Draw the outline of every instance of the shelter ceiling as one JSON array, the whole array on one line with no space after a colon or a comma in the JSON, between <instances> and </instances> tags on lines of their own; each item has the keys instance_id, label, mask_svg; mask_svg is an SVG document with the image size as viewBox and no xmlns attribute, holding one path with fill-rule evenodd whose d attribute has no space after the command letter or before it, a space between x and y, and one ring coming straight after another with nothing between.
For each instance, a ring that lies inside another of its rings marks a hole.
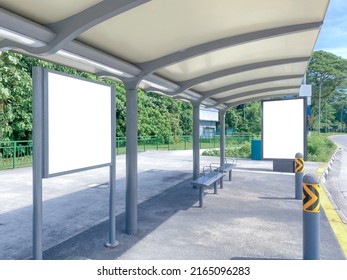
<instances>
[{"instance_id":1,"label":"shelter ceiling","mask_svg":"<svg viewBox=\"0 0 347 280\"><path fill-rule=\"evenodd\" d=\"M11 49L102 76L113 77L126 83L135 82L143 88L221 109L236 103L257 98L281 96L286 93L297 94L310 57L330 0L251 0L247 1L231 0L118 0L74 0L49 1L45 0L0 0L0 49L4 50Z\"/></svg>"}]
</instances>

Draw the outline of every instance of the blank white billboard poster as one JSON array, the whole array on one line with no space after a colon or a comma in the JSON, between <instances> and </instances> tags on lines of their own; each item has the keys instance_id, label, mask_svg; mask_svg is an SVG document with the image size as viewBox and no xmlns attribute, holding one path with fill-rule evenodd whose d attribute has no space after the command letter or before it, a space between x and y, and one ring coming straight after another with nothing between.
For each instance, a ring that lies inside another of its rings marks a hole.
<instances>
[{"instance_id":1,"label":"blank white billboard poster","mask_svg":"<svg viewBox=\"0 0 347 280\"><path fill-rule=\"evenodd\" d=\"M112 105L113 91L112 87L102 84L70 76L59 74L54 72L46 71L45 79L46 87L44 94L45 106L44 112L45 122L45 128L44 141L45 145L44 160L44 175L46 177L108 165L111 163L111 148L112 134L111 130L112 120Z\"/></svg>"},{"instance_id":2,"label":"blank white billboard poster","mask_svg":"<svg viewBox=\"0 0 347 280\"><path fill-rule=\"evenodd\" d=\"M262 102L262 155L263 159L294 159L296 153L301 152L305 157L305 142L306 144L305 135L306 135L305 126L306 107L304 98L300 98L298 99L277 100L265 101Z\"/></svg>"}]
</instances>

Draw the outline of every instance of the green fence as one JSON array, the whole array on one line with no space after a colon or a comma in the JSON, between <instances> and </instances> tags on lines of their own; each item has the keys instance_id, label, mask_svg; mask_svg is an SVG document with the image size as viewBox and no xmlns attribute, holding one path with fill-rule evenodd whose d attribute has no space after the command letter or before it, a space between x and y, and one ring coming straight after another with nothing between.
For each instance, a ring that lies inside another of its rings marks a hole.
<instances>
[{"instance_id":1,"label":"green fence","mask_svg":"<svg viewBox=\"0 0 347 280\"><path fill-rule=\"evenodd\" d=\"M177 136L159 137L153 136L151 137L140 137L138 140L138 151L141 152L149 150L191 150L193 141L192 136ZM254 134L236 134L232 135L226 135L226 146L231 146L240 145L246 142L250 142L254 138ZM218 135L208 138L200 137L199 141L201 149L211 149L220 147L220 140ZM117 149L117 154L124 154L126 151L126 137L118 137L116 145Z\"/></svg>"},{"instance_id":2,"label":"green fence","mask_svg":"<svg viewBox=\"0 0 347 280\"><path fill-rule=\"evenodd\" d=\"M32 162L32 141L15 141L1 142L0 140L0 169L9 169L13 168L31 166ZM138 142L138 151L141 152L149 150L192 150L192 136L179 136L159 137L153 136L151 137L139 137ZM251 134L235 134L226 136L226 147L231 146L240 145L246 142L250 142L255 137ZM200 149L208 149L219 148L220 141L218 135L208 138L200 137ZM126 151L126 137L117 137L116 144L117 154L124 154Z\"/></svg>"},{"instance_id":3,"label":"green fence","mask_svg":"<svg viewBox=\"0 0 347 280\"><path fill-rule=\"evenodd\" d=\"M32 141L8 141L4 142L0 142L0 169L7 169L19 167L31 166L32 162Z\"/></svg>"}]
</instances>

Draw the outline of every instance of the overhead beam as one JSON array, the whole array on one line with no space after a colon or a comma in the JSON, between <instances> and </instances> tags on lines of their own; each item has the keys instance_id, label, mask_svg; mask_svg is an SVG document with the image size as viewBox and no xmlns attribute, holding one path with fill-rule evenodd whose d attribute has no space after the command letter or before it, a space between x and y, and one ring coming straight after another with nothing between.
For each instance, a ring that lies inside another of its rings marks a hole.
<instances>
[{"instance_id":1,"label":"overhead beam","mask_svg":"<svg viewBox=\"0 0 347 280\"><path fill-rule=\"evenodd\" d=\"M301 32L313 29L319 29L323 22L311 22L313 23L308 23L267 29L233 36L213 41L198 45L182 50L176 52L150 61L138 64L139 67L143 69L143 75L146 75L182 61L196 57L210 52L219 50L225 48L234 46L259 40L271 38L288 34L293 33Z\"/></svg>"},{"instance_id":2,"label":"overhead beam","mask_svg":"<svg viewBox=\"0 0 347 280\"><path fill-rule=\"evenodd\" d=\"M296 86L279 86L281 87L276 87L266 88L248 91L247 92L243 92L239 94L233 95L223 98L216 100L218 102L212 106L215 107L236 98L245 97L249 95L261 94L262 93L277 91L282 90L298 89L300 87ZM263 96L259 96L260 98Z\"/></svg>"},{"instance_id":3,"label":"overhead beam","mask_svg":"<svg viewBox=\"0 0 347 280\"><path fill-rule=\"evenodd\" d=\"M120 0L116 1L112 0L104 0L76 14L57 22L46 25L47 28L55 34L54 38L45 45L39 47L35 47L7 40L7 44L12 48L18 48L35 55L46 55L54 53L61 49L66 44L74 39L80 34L102 22L143 4L151 0Z\"/></svg>"},{"instance_id":4,"label":"overhead beam","mask_svg":"<svg viewBox=\"0 0 347 280\"><path fill-rule=\"evenodd\" d=\"M248 86L252 86L258 84L269 82L279 81L283 80L294 79L302 78L304 76L301 74L298 74L294 75L287 75L268 77L251 80L241 82L233 84L228 85L208 91L203 92L201 93L202 97L200 101L202 101L208 98L221 93L224 92Z\"/></svg>"},{"instance_id":5,"label":"overhead beam","mask_svg":"<svg viewBox=\"0 0 347 280\"><path fill-rule=\"evenodd\" d=\"M296 57L292 58L288 58L272 60L253 63L242 65L237 66L225 69L210 73L177 83L181 87L175 92L170 95L175 95L181 93L190 88L199 84L216 79L235 74L248 71L269 67L288 64L294 63L307 62L309 61L310 57Z\"/></svg>"},{"instance_id":6,"label":"overhead beam","mask_svg":"<svg viewBox=\"0 0 347 280\"><path fill-rule=\"evenodd\" d=\"M228 103L224 103L224 104L226 107L225 111L233 107L243 104L248 103L254 101L263 100L269 98L277 98L285 96L288 96L288 92L287 94L283 94L271 95L272 94L261 96L260 98L259 96L255 97L251 97L247 98L234 102Z\"/></svg>"}]
</instances>

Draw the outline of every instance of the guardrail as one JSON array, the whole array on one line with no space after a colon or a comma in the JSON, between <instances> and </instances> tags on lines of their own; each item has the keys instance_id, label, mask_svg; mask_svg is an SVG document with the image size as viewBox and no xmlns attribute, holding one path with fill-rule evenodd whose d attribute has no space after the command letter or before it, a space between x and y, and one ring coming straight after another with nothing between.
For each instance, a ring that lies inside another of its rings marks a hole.
<instances>
[{"instance_id":1,"label":"guardrail","mask_svg":"<svg viewBox=\"0 0 347 280\"><path fill-rule=\"evenodd\" d=\"M0 170L31 166L32 162L32 140L26 141L0 141ZM192 136L173 136L163 137L152 136L150 137L138 137L138 151L141 152L149 150L191 150L193 141ZM226 136L226 146L240 145L246 142L250 142L255 137L251 134L234 134ZM206 149L219 148L219 135L209 137L200 137L200 149ZM116 150L117 154L124 154L126 151L126 137L116 137Z\"/></svg>"}]
</instances>

